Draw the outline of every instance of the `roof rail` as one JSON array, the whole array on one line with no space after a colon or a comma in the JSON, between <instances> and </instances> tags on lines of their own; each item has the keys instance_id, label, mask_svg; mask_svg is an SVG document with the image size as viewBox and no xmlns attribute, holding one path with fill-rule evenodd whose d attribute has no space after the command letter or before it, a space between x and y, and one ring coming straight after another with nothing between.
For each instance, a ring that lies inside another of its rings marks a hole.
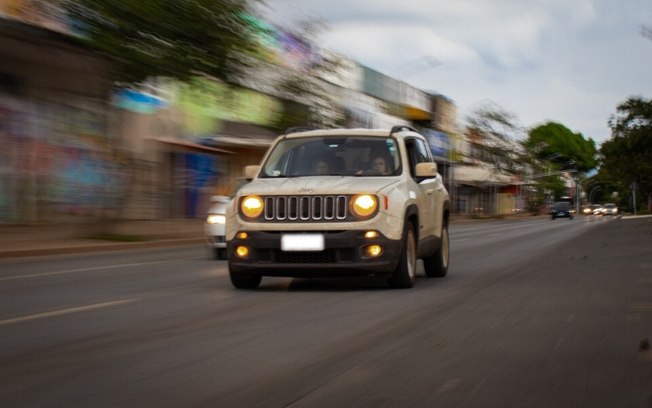
<instances>
[{"instance_id":1,"label":"roof rail","mask_svg":"<svg viewBox=\"0 0 652 408\"><path fill-rule=\"evenodd\" d=\"M390 131L390 136L400 131L405 130L416 132L417 132L415 129L407 125L396 125L392 127Z\"/></svg>"},{"instance_id":2,"label":"roof rail","mask_svg":"<svg viewBox=\"0 0 652 408\"><path fill-rule=\"evenodd\" d=\"M308 126L303 126L291 127L287 129L286 130L284 134L288 135L287 134L300 132L313 130L317 130L318 129L317 127L306 125Z\"/></svg>"}]
</instances>

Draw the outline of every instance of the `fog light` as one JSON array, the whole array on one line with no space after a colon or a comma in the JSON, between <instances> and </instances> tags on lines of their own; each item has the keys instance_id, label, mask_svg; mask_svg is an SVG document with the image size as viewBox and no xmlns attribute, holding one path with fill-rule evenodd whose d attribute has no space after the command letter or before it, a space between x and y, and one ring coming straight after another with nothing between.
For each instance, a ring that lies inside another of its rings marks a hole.
<instances>
[{"instance_id":1,"label":"fog light","mask_svg":"<svg viewBox=\"0 0 652 408\"><path fill-rule=\"evenodd\" d=\"M248 234L245 232L239 232L236 236L236 238L240 239L244 239L248 238Z\"/></svg>"},{"instance_id":2,"label":"fog light","mask_svg":"<svg viewBox=\"0 0 652 408\"><path fill-rule=\"evenodd\" d=\"M368 239L377 238L379 235L380 234L376 231L372 231L374 230L365 232L364 237Z\"/></svg>"},{"instance_id":3,"label":"fog light","mask_svg":"<svg viewBox=\"0 0 652 408\"><path fill-rule=\"evenodd\" d=\"M363 248L363 252L365 257L377 257L381 255L383 251L382 246L380 245L375 244L373 245L368 245Z\"/></svg>"},{"instance_id":4,"label":"fog light","mask_svg":"<svg viewBox=\"0 0 652 408\"><path fill-rule=\"evenodd\" d=\"M248 247L244 246L238 246L235 251L238 257L243 258L247 258L249 255L250 251Z\"/></svg>"}]
</instances>

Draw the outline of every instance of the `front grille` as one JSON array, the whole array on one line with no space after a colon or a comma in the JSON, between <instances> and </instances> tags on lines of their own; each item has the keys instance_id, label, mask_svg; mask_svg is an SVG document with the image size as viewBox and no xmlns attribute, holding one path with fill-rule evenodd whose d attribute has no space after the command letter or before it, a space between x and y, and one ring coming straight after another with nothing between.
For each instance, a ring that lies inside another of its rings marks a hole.
<instances>
[{"instance_id":1,"label":"front grille","mask_svg":"<svg viewBox=\"0 0 652 408\"><path fill-rule=\"evenodd\" d=\"M316 264L339 263L353 262L355 255L355 249L351 248L341 248L339 249L329 249L322 251L283 251L279 249L260 249L256 251L256 258L258 262L267 263L300 264Z\"/></svg>"},{"instance_id":2,"label":"front grille","mask_svg":"<svg viewBox=\"0 0 652 408\"><path fill-rule=\"evenodd\" d=\"M304 263L308 264L329 263L336 263L336 250L326 250L324 251L319 251L315 252L311 251L307 252L291 252L277 251L277 262L282 263Z\"/></svg>"},{"instance_id":3,"label":"front grille","mask_svg":"<svg viewBox=\"0 0 652 408\"><path fill-rule=\"evenodd\" d=\"M301 221L311 222L312 221L342 221L348 219L348 205L349 197L345 195L305 195L301 196L270 196L264 197L264 212L263 216L266 221L280 221L284 222Z\"/></svg>"}]
</instances>

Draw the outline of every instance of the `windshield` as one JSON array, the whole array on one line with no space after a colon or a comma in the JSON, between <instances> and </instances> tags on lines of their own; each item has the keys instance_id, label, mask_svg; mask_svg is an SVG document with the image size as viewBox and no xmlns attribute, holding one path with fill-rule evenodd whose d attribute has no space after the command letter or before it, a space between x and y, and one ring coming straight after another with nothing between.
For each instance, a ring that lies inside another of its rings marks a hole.
<instances>
[{"instance_id":1,"label":"windshield","mask_svg":"<svg viewBox=\"0 0 652 408\"><path fill-rule=\"evenodd\" d=\"M281 141L276 145L264 164L260 176L264 178L277 177L326 176L392 176L400 173L400 160L395 139L384 137L360 136L330 136L326 137L311 137L286 139Z\"/></svg>"}]
</instances>

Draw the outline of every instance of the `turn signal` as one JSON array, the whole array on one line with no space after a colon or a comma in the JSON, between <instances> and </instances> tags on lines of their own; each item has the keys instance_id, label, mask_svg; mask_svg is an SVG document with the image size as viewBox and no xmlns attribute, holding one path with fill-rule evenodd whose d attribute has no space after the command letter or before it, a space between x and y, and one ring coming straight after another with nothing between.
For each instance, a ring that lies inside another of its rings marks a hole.
<instances>
[{"instance_id":1,"label":"turn signal","mask_svg":"<svg viewBox=\"0 0 652 408\"><path fill-rule=\"evenodd\" d=\"M365 238L370 239L377 238L379 235L378 231L370 230L372 231L366 231L364 235Z\"/></svg>"}]
</instances>

